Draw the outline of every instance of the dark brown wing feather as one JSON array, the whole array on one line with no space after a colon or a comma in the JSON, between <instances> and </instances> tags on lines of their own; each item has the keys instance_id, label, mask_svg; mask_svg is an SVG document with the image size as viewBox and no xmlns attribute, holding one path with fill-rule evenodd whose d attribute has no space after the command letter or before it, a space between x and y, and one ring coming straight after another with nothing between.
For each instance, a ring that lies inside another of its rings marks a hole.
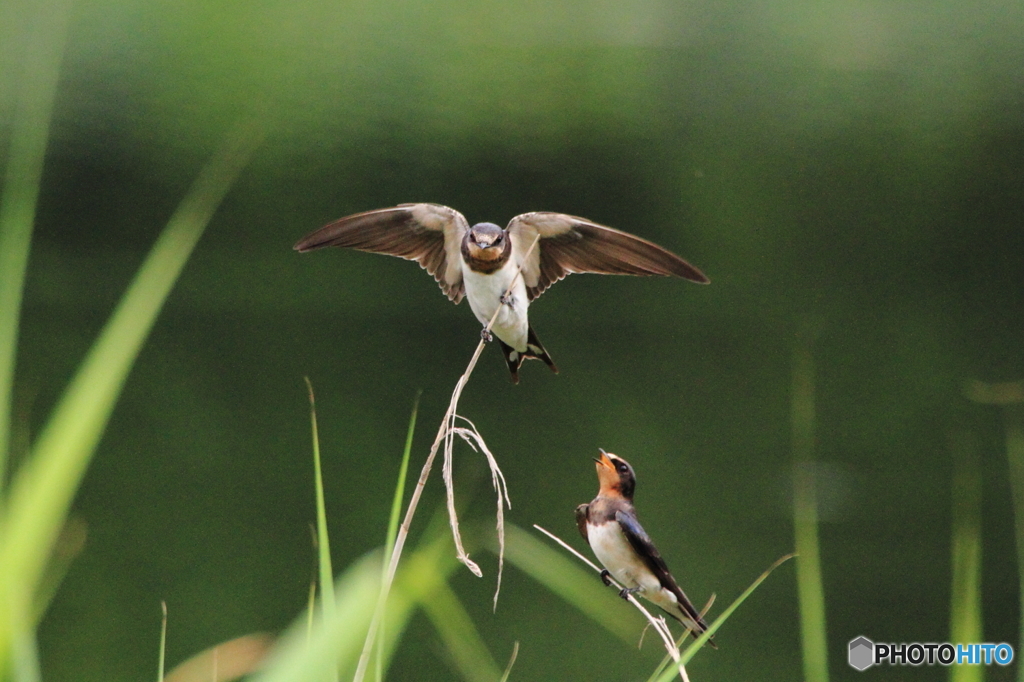
<instances>
[{"instance_id":1,"label":"dark brown wing feather","mask_svg":"<svg viewBox=\"0 0 1024 682\"><path fill-rule=\"evenodd\" d=\"M513 219L508 226L518 258L522 260L534 239L539 235L539 242L524 263L523 274L531 301L535 299L554 283L571 273L589 273L649 276L654 275L681 277L698 283L708 283L708 279L701 271L669 251L645 239L577 217L564 214L544 212L522 214Z\"/></svg>"},{"instance_id":2,"label":"dark brown wing feather","mask_svg":"<svg viewBox=\"0 0 1024 682\"><path fill-rule=\"evenodd\" d=\"M632 547L658 579L662 586L674 594L681 607L693 621L706 627L700 614L683 592L678 585L651 539L640 524L635 513L621 510L615 513L615 517Z\"/></svg>"},{"instance_id":3,"label":"dark brown wing feather","mask_svg":"<svg viewBox=\"0 0 1024 682\"><path fill-rule=\"evenodd\" d=\"M416 261L436 280L450 300L459 303L465 295L457 252L467 228L465 217L453 209L435 204L404 204L396 207L375 210L344 217L309 234L294 246L295 250L303 252L329 246L345 247L363 251L390 255Z\"/></svg>"},{"instance_id":4,"label":"dark brown wing feather","mask_svg":"<svg viewBox=\"0 0 1024 682\"><path fill-rule=\"evenodd\" d=\"M589 513L589 504L580 504L575 511L575 516L578 529L583 538L589 546L589 540L587 528L587 524Z\"/></svg>"}]
</instances>

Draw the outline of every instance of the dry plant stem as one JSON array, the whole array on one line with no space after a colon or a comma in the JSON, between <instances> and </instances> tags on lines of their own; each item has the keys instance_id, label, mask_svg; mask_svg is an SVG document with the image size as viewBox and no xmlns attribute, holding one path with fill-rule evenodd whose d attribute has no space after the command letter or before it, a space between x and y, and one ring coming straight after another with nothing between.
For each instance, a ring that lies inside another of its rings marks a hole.
<instances>
[{"instance_id":1,"label":"dry plant stem","mask_svg":"<svg viewBox=\"0 0 1024 682\"><path fill-rule=\"evenodd\" d=\"M676 664L679 672L680 678L686 682L690 682L684 666L680 664L680 652L668 627L664 617L654 617L632 594L628 594L626 599L642 613L662 639L667 652ZM601 569L580 553L561 539L549 531L534 523L533 527L542 532L600 574ZM624 586L618 583L610 574L607 578L613 585L621 590Z\"/></svg>"},{"instance_id":2,"label":"dry plant stem","mask_svg":"<svg viewBox=\"0 0 1024 682\"><path fill-rule=\"evenodd\" d=\"M466 369L457 382L448 407L414 489L405 515L397 533L388 568L362 650L353 682L363 682L384 607L393 582L408 533L440 444L446 442L446 459L450 453L454 431L457 405L462 392L486 344L482 337ZM481 577L482 573L477 565L470 560L462 547L453 507L450 503L449 510L453 533L459 559L477 576ZM503 524L501 520L501 489L499 489L499 568L503 563ZM501 309L500 304L484 329L489 333ZM529 258L539 239L539 234L524 255L523 263ZM509 295L521 274L521 265L505 294ZM453 499L453 490L448 486L449 501ZM492 478L496 467L495 462L492 467ZM490 455L489 464L494 459ZM504 494L507 500L507 490Z\"/></svg>"},{"instance_id":3,"label":"dry plant stem","mask_svg":"<svg viewBox=\"0 0 1024 682\"><path fill-rule=\"evenodd\" d=\"M494 456L489 449L473 423L464 417L458 416L470 426L468 427L451 427L447 439L451 439L451 434L458 435L476 451L482 452L487 459L492 478L492 484L497 493L496 526L499 548L499 563L493 605L495 611L500 590L503 571L504 531L503 503L511 509L511 502L508 495L507 484ZM460 560L472 569L480 570L475 563L471 562L462 548L458 533L458 521L455 512L451 461L450 450L446 448L443 471L447 494L450 519Z\"/></svg>"},{"instance_id":4,"label":"dry plant stem","mask_svg":"<svg viewBox=\"0 0 1024 682\"><path fill-rule=\"evenodd\" d=\"M499 681L500 682L507 682L514 664L517 658L519 650L519 641L515 640L513 650L511 656L503 675Z\"/></svg>"},{"instance_id":5,"label":"dry plant stem","mask_svg":"<svg viewBox=\"0 0 1024 682\"><path fill-rule=\"evenodd\" d=\"M158 682L163 682L165 674L165 663L166 641L168 618L168 610L166 601L161 601L162 614L161 629L159 652Z\"/></svg>"}]
</instances>

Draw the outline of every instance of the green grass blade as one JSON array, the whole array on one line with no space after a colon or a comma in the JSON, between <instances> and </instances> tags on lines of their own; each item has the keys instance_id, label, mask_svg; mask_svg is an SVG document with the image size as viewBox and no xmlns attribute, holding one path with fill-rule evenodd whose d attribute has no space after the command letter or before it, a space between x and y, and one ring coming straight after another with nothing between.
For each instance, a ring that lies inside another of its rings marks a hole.
<instances>
[{"instance_id":1,"label":"green grass blade","mask_svg":"<svg viewBox=\"0 0 1024 682\"><path fill-rule=\"evenodd\" d=\"M792 418L794 467L793 473L795 550L799 557L796 570L799 604L805 682L828 682L827 636L824 592L819 547L817 502L814 461L814 432L815 406L813 360L809 342L795 349L793 375Z\"/></svg>"},{"instance_id":2,"label":"green grass blade","mask_svg":"<svg viewBox=\"0 0 1024 682\"><path fill-rule=\"evenodd\" d=\"M624 609L621 600L609 598L615 594L604 586L594 572L581 567L561 551L546 544L523 529L511 524L506 524L506 559L557 595L574 606L610 632L628 643L634 643L643 626L641 617L632 615L633 609Z\"/></svg>"},{"instance_id":3,"label":"green grass blade","mask_svg":"<svg viewBox=\"0 0 1024 682\"><path fill-rule=\"evenodd\" d=\"M305 380L307 387L310 406L310 413L314 462L317 530L318 564L323 605L324 617L330 617L335 604L334 581L326 516L326 509L321 462L314 391L310 381L307 376Z\"/></svg>"},{"instance_id":4,"label":"green grass blade","mask_svg":"<svg viewBox=\"0 0 1024 682\"><path fill-rule=\"evenodd\" d=\"M1024 381L1007 382L990 384L978 381L969 381L964 388L968 399L980 404L1000 406L1004 419L1005 437L1011 493L1013 501L1019 588L1020 623L1024 623ZM1018 656L1024 649L1024 627L1020 627L1020 640L1017 650ZM1024 682L1024 665L1017 664L1017 678L1019 682Z\"/></svg>"},{"instance_id":5,"label":"green grass blade","mask_svg":"<svg viewBox=\"0 0 1024 682\"><path fill-rule=\"evenodd\" d=\"M439 585L443 585L459 564L452 553L443 510L439 510L429 523L425 535L426 541L407 557L402 566L396 574L393 589L389 595L384 617L389 626L386 637L378 629L377 646L383 657L382 671L386 670L414 608L430 598ZM349 672L354 675L358 666L354 665Z\"/></svg>"},{"instance_id":6,"label":"green grass blade","mask_svg":"<svg viewBox=\"0 0 1024 682\"><path fill-rule=\"evenodd\" d=\"M511 562L543 584L551 591L567 600L607 629L627 641L633 641L642 626L638 620L634 621L624 617L621 611L610 608L614 602L608 599L606 589L589 590L589 585L600 585L600 581L595 579L562 554L533 537L517 526L507 525L506 530L507 535L506 556ZM731 615L776 568L795 555L789 554L776 561L763 573L709 626L708 630L697 639L681 655L681 662L684 666ZM667 662L663 661L651 675L650 680L670 680L678 673L674 665L666 669Z\"/></svg>"},{"instance_id":7,"label":"green grass blade","mask_svg":"<svg viewBox=\"0 0 1024 682\"><path fill-rule=\"evenodd\" d=\"M39 622L51 603L66 575L86 544L87 534L87 527L84 521L72 516L65 523L51 553L34 600L32 622Z\"/></svg>"},{"instance_id":8,"label":"green grass blade","mask_svg":"<svg viewBox=\"0 0 1024 682\"><path fill-rule=\"evenodd\" d=\"M1019 406L1005 408L1006 418L1006 446L1010 472L1010 480L1014 503L1014 517L1020 590L1021 623L1024 623L1024 520L1024 423ZM1018 663L1018 681L1024 682L1024 664ZM1021 627L1020 642L1017 652L1024 652L1024 627Z\"/></svg>"},{"instance_id":9,"label":"green grass blade","mask_svg":"<svg viewBox=\"0 0 1024 682\"><path fill-rule=\"evenodd\" d=\"M418 391L415 397L409 424L397 481L390 514L385 545L385 567L389 562L400 520L406 482L420 399L423 391Z\"/></svg>"},{"instance_id":10,"label":"green grass blade","mask_svg":"<svg viewBox=\"0 0 1024 682\"><path fill-rule=\"evenodd\" d=\"M260 127L254 123L238 128L204 169L165 228L53 412L26 461L12 480L11 493L0 521L0 611L6 615L0 621L0 669L5 669L12 633L31 626L31 604L38 587L48 555L59 532L75 492L104 429L130 369L167 296L198 239L221 200L260 139Z\"/></svg>"},{"instance_id":11,"label":"green grass blade","mask_svg":"<svg viewBox=\"0 0 1024 682\"><path fill-rule=\"evenodd\" d=\"M316 610L316 590L317 584L314 578L310 583L307 601L307 626L306 624L307 641L311 640L313 631L315 610Z\"/></svg>"},{"instance_id":12,"label":"green grass blade","mask_svg":"<svg viewBox=\"0 0 1024 682\"><path fill-rule=\"evenodd\" d=\"M254 676L254 682L322 682L350 662L353 669L359 654L364 636L375 606L380 583L380 554L375 552L351 564L339 577L335 584L336 602L332 617L319 619L314 623L311 635L307 635L305 618L300 617L279 641L263 670Z\"/></svg>"},{"instance_id":13,"label":"green grass blade","mask_svg":"<svg viewBox=\"0 0 1024 682\"><path fill-rule=\"evenodd\" d=\"M483 641L472 620L447 582L440 581L422 601L422 605L432 624L439 634L453 661L463 678L469 682L492 682L500 678L502 674Z\"/></svg>"},{"instance_id":14,"label":"green grass blade","mask_svg":"<svg viewBox=\"0 0 1024 682\"><path fill-rule=\"evenodd\" d=\"M981 477L978 466L978 453L967 434L957 434L952 443L953 456L955 461L953 486L952 561L951 611L950 620L950 641L956 643L983 642L981 600ZM949 668L951 682L979 682L984 679L984 667L971 665L956 665Z\"/></svg>"},{"instance_id":15,"label":"green grass blade","mask_svg":"<svg viewBox=\"0 0 1024 682\"><path fill-rule=\"evenodd\" d=\"M403 627L413 606L421 605L442 639L455 666L466 679L473 680L483 679L496 680L501 674L470 618L447 583L448 577L459 564L451 551L451 541L447 534L446 515L442 510L431 519L427 534L432 540L407 557L398 573L388 601L387 618L393 624L397 609ZM393 637L389 643L397 641Z\"/></svg>"},{"instance_id":16,"label":"green grass blade","mask_svg":"<svg viewBox=\"0 0 1024 682\"><path fill-rule=\"evenodd\" d=\"M795 555L791 554L782 557L775 562L763 573L709 625L708 629L685 650L681 654L680 661L682 665L686 665L692 658L704 645L707 641L726 621L732 614L760 585L775 569ZM657 678L658 682L670 682L678 673L674 665L669 667Z\"/></svg>"},{"instance_id":17,"label":"green grass blade","mask_svg":"<svg viewBox=\"0 0 1024 682\"><path fill-rule=\"evenodd\" d=\"M314 391L310 380L305 376L310 405L312 439L314 462L317 528L318 566L322 599L321 601L324 620L333 618L336 605L334 590L334 579L326 514L326 507L321 462ZM338 674L336 668L327 679L338 680Z\"/></svg>"},{"instance_id":18,"label":"green grass blade","mask_svg":"<svg viewBox=\"0 0 1024 682\"><path fill-rule=\"evenodd\" d=\"M9 83L17 93L10 133L5 175L0 195L0 499L3 491L11 440L12 414L12 396L21 303L52 111L71 12L69 2L54 2L43 11L28 3L21 3L21 8L9 7L5 15L9 24L2 29L1 39L12 39L12 32L24 30L27 22L36 29L20 42L28 52L22 56L22 73L6 73L3 82Z\"/></svg>"},{"instance_id":19,"label":"green grass blade","mask_svg":"<svg viewBox=\"0 0 1024 682\"><path fill-rule=\"evenodd\" d=\"M671 656L666 653L661 662L655 669L646 682L656 682L665 672L670 665L674 665ZM676 646L681 649L683 642L690 636L688 632L684 632L683 635L675 640Z\"/></svg>"},{"instance_id":20,"label":"green grass blade","mask_svg":"<svg viewBox=\"0 0 1024 682\"><path fill-rule=\"evenodd\" d=\"M336 606L332 617L317 620L313 627L312 636L307 635L307 618L300 617L280 640L264 669L252 678L254 682L322 682L337 671L347 680L355 672L369 625L377 605L381 582L381 552L367 555L348 567L335 583ZM416 605L433 592L458 565L451 553L445 524L435 522L427 532L430 541L410 554L397 574L388 602L386 612L391 634L384 645L386 655L390 656Z\"/></svg>"},{"instance_id":21,"label":"green grass blade","mask_svg":"<svg viewBox=\"0 0 1024 682\"><path fill-rule=\"evenodd\" d=\"M14 655L13 678L14 682L41 682L42 678L39 660L37 641L35 632L30 630L24 630L16 634L14 644Z\"/></svg>"},{"instance_id":22,"label":"green grass blade","mask_svg":"<svg viewBox=\"0 0 1024 682\"><path fill-rule=\"evenodd\" d=\"M401 462L390 514L385 545L385 559L382 566L382 583L384 580L396 537L401 514L401 510L410 459L419 403L423 391L417 391L414 402ZM375 679L379 682L383 679L384 669L384 647L377 645L375 663ZM386 636L386 619L382 617L377 636L378 641L382 641Z\"/></svg>"}]
</instances>

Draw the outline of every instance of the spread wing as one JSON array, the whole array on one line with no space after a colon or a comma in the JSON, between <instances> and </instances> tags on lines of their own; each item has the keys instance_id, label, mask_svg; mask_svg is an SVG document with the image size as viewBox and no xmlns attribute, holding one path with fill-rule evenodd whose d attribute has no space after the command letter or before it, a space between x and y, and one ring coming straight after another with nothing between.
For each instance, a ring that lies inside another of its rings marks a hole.
<instances>
[{"instance_id":1,"label":"spread wing","mask_svg":"<svg viewBox=\"0 0 1024 682\"><path fill-rule=\"evenodd\" d=\"M676 582L652 541L638 521L635 513L620 510L616 512L615 517L629 543L644 561L647 566L656 576L663 587L675 594L676 598L684 612L696 623L703 624L704 622L700 614L683 592Z\"/></svg>"},{"instance_id":2,"label":"spread wing","mask_svg":"<svg viewBox=\"0 0 1024 682\"><path fill-rule=\"evenodd\" d=\"M302 252L328 246L336 246L396 256L416 261L433 276L449 299L458 304L464 296L460 251L463 238L469 228L465 217L454 209L436 204L416 203L375 210L344 217L309 234L294 246L295 250Z\"/></svg>"},{"instance_id":3,"label":"spread wing","mask_svg":"<svg viewBox=\"0 0 1024 682\"><path fill-rule=\"evenodd\" d=\"M518 261L524 263L522 271L530 300L537 298L550 286L571 273L583 273L676 276L699 283L709 283L708 278L698 269L664 248L634 235L594 223L585 219L564 214L547 212L534 212L520 215L512 219L508 226ZM525 261L526 252L537 236L540 240Z\"/></svg>"},{"instance_id":4,"label":"spread wing","mask_svg":"<svg viewBox=\"0 0 1024 682\"><path fill-rule=\"evenodd\" d=\"M575 509L575 514L577 526L580 533L589 546L589 540L587 528L587 524L589 513L589 504L581 504Z\"/></svg>"}]
</instances>

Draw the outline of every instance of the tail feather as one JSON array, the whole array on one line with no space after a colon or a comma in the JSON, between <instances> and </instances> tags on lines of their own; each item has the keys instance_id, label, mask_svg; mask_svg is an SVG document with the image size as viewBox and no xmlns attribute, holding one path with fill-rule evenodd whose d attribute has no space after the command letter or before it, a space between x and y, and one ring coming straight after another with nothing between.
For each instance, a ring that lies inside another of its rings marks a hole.
<instances>
[{"instance_id":1,"label":"tail feather","mask_svg":"<svg viewBox=\"0 0 1024 682\"><path fill-rule=\"evenodd\" d=\"M521 352L516 350L498 338L514 384L519 384L519 369L526 358L542 360L550 367L553 372L558 373L558 369L536 335L533 329L529 326L528 330L527 349Z\"/></svg>"},{"instance_id":2,"label":"tail feather","mask_svg":"<svg viewBox=\"0 0 1024 682\"><path fill-rule=\"evenodd\" d=\"M674 613L670 610L662 609L663 610L690 630L691 634L695 640L708 629L708 625L702 616L680 590L676 597L683 596L677 605L680 613ZM718 649L713 637L708 639L707 644L714 649Z\"/></svg>"}]
</instances>

